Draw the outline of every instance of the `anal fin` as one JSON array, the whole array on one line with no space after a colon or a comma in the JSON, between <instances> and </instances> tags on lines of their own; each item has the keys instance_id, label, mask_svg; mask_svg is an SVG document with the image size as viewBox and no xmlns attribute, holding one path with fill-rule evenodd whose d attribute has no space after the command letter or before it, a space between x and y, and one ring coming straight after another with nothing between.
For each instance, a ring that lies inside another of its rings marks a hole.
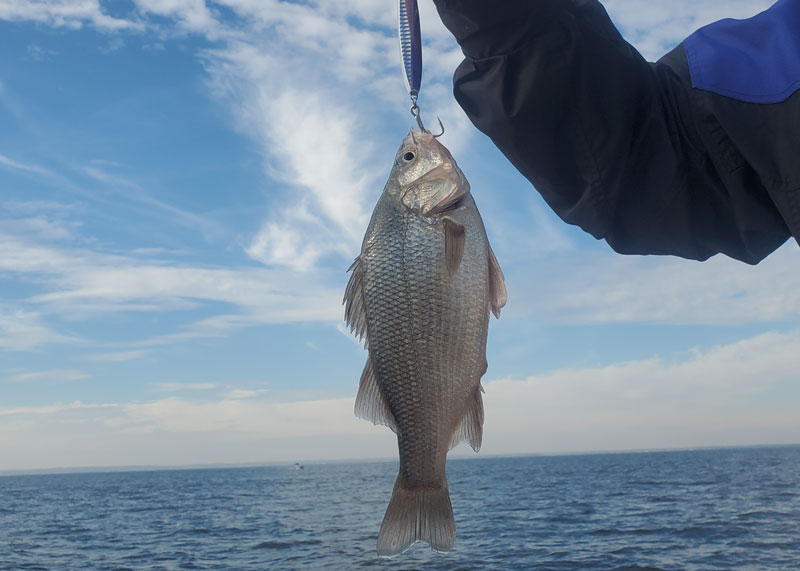
<instances>
[{"instance_id":1,"label":"anal fin","mask_svg":"<svg viewBox=\"0 0 800 571\"><path fill-rule=\"evenodd\" d=\"M483 392L483 388L479 385L469 400L464 414L461 419L450 441L449 449L453 448L462 441L468 442L472 449L476 452L480 450L482 439L482 434L484 419L484 410L481 393Z\"/></svg>"}]
</instances>

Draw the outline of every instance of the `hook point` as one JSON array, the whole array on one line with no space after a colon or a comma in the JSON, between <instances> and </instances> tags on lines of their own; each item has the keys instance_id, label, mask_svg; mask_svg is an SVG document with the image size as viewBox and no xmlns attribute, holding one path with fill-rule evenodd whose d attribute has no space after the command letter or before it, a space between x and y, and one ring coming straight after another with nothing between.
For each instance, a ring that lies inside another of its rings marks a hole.
<instances>
[{"instance_id":1,"label":"hook point","mask_svg":"<svg viewBox=\"0 0 800 571\"><path fill-rule=\"evenodd\" d=\"M439 134L432 134L433 138L437 138L443 135L445 131L445 129L440 118L437 115L437 120L439 124L441 131Z\"/></svg>"}]
</instances>

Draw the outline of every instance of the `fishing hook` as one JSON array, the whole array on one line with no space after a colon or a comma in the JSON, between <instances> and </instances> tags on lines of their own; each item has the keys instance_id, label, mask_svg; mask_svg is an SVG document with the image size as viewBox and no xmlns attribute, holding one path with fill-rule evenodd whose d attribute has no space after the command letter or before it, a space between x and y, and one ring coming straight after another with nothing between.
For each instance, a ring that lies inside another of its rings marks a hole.
<instances>
[{"instance_id":1,"label":"fishing hook","mask_svg":"<svg viewBox=\"0 0 800 571\"><path fill-rule=\"evenodd\" d=\"M441 120L437 115L437 120L440 126L441 130L439 134L434 134L430 131L424 127L421 117L420 109L417 103L417 99L416 95L411 97L412 105L410 111L412 115L415 119L420 130L431 134L435 139L443 135L445 131Z\"/></svg>"},{"instance_id":2,"label":"fishing hook","mask_svg":"<svg viewBox=\"0 0 800 571\"><path fill-rule=\"evenodd\" d=\"M443 135L445 131L445 129L440 118L437 115L437 120L440 126L441 132L438 134L433 134L431 133L434 138L437 138Z\"/></svg>"}]
</instances>

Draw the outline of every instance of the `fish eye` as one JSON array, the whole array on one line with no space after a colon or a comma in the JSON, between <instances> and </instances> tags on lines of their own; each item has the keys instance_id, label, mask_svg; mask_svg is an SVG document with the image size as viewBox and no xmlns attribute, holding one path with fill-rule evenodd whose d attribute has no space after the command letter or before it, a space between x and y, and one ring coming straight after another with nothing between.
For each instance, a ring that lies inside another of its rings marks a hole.
<instances>
[{"instance_id":1,"label":"fish eye","mask_svg":"<svg viewBox=\"0 0 800 571\"><path fill-rule=\"evenodd\" d=\"M409 151L404 154L402 158L407 162L411 162L415 157L414 153L410 151Z\"/></svg>"}]
</instances>

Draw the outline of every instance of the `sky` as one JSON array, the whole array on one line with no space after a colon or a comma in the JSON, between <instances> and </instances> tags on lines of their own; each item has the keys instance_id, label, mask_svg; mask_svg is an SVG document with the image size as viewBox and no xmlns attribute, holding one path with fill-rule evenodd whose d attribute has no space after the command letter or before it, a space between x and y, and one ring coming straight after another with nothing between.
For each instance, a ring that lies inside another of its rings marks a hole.
<instances>
[{"instance_id":1,"label":"sky","mask_svg":"<svg viewBox=\"0 0 800 571\"><path fill-rule=\"evenodd\" d=\"M113 0L0 0L0 471L69 467L198 465L397 457L394 433L353 416L354 399L366 354L342 323L342 296L353 260L400 143L414 123L408 111L396 41L396 2L372 0ZM428 0L420 2L425 61L420 106L429 124L437 114L447 129L442 138L466 173L506 279L509 301L500 318L490 324L483 455L798 443L800 435L800 248L789 242L755 267L720 256L703 263L667 257L623 256L554 216L533 188L465 117L452 97L452 73L463 56ZM698 27L724 17L746 18L769 6L769 0L608 0L606 8L627 39L653 61ZM474 456L463 443L451 455Z\"/></svg>"}]
</instances>

